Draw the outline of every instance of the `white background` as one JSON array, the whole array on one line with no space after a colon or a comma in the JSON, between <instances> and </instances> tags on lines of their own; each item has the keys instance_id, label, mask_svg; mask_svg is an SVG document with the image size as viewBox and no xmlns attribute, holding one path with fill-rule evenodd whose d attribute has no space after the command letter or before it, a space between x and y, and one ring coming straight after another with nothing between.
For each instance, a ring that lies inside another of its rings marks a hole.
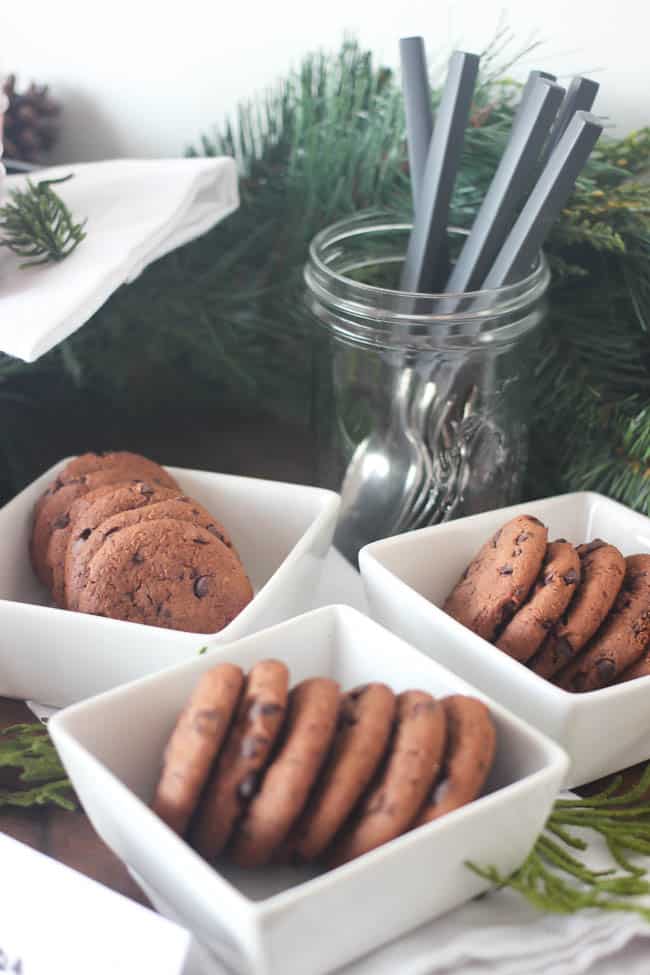
<instances>
[{"instance_id":1,"label":"white background","mask_svg":"<svg viewBox=\"0 0 650 975\"><path fill-rule=\"evenodd\" d=\"M440 66L453 46L480 52L494 35L501 15L522 46L533 35L545 44L513 72L520 78L533 66L560 74L589 73L603 85L595 111L608 116L621 132L650 122L650 3L646 0L514 0L502 4L485 0L253 0L0 0L0 70L17 70L23 79L47 80L66 105L64 134L56 158L67 161L125 155L144 156L178 155L202 132L231 112L238 101L255 95L313 48L337 49L345 31L353 33L388 65L396 62L398 37L418 33L425 35L431 63Z\"/></svg>"}]
</instances>

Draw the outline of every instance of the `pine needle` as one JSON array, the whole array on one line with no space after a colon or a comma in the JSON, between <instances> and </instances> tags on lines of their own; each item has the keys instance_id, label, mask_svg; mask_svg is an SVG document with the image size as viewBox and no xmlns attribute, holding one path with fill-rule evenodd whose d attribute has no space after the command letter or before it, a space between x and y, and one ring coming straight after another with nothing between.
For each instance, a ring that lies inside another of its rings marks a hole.
<instances>
[{"instance_id":1,"label":"pine needle","mask_svg":"<svg viewBox=\"0 0 650 975\"><path fill-rule=\"evenodd\" d=\"M36 183L28 179L26 189L15 188L9 192L9 202L0 208L0 246L6 247L21 257L31 258L21 264L21 268L61 261L71 254L86 235L83 229L86 222L75 223L70 211L59 195L52 189L53 185L65 182L71 178L71 175L57 179L43 180Z\"/></svg>"},{"instance_id":2,"label":"pine needle","mask_svg":"<svg viewBox=\"0 0 650 975\"><path fill-rule=\"evenodd\" d=\"M647 876L647 869L629 859L636 854L650 856L650 803L639 803L650 787L650 763L637 784L622 794L617 794L622 779L618 776L599 794L583 798L556 801L544 831L538 838L533 849L522 865L509 876L504 876L493 866L483 867L467 862L469 868L498 888L512 888L540 910L553 913L572 913L589 907L607 911L628 911L636 913L650 922L650 907L633 899L650 895L650 880ZM570 851L586 852L589 846L587 841L575 835L571 830L576 827L597 832L603 837L612 860L612 868L594 871Z\"/></svg>"},{"instance_id":3,"label":"pine needle","mask_svg":"<svg viewBox=\"0 0 650 975\"><path fill-rule=\"evenodd\" d=\"M77 809L72 786L61 764L54 746L45 727L39 723L25 723L10 726L0 732L0 773L3 769L14 770L17 774L19 788L0 787L0 806L28 807L52 804L68 810Z\"/></svg>"}]
</instances>

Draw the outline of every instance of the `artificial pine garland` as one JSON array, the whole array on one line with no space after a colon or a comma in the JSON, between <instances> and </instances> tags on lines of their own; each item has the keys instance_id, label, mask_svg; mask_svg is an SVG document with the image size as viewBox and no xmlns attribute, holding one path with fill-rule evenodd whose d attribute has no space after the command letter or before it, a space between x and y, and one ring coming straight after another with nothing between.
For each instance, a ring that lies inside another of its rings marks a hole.
<instances>
[{"instance_id":1,"label":"artificial pine garland","mask_svg":"<svg viewBox=\"0 0 650 975\"><path fill-rule=\"evenodd\" d=\"M303 266L309 241L323 226L360 209L382 207L408 217L411 207L401 90L391 71L375 67L370 54L348 41L337 56L314 55L272 91L238 110L237 122L203 138L192 153L235 154L241 167L241 209L209 234L154 264L133 284L120 290L80 332L32 367L0 358L0 397L23 396L25 377L37 375L40 401L52 408L64 369L70 385L135 411L144 400L152 410L181 399L187 407L262 409L305 422L311 395L311 328L301 302ZM650 128L621 140L602 138L546 248L554 271L548 340L539 366L528 492L529 498L579 488L596 488L650 514L650 182L650 132ZM519 91L499 62L505 38L501 35L482 57L483 75L476 97L451 216L456 224L469 226L505 145ZM8 468L21 471L21 436L3 444ZM14 400L14 429L19 435L21 408ZM132 355L135 335L139 355Z\"/></svg>"}]
</instances>

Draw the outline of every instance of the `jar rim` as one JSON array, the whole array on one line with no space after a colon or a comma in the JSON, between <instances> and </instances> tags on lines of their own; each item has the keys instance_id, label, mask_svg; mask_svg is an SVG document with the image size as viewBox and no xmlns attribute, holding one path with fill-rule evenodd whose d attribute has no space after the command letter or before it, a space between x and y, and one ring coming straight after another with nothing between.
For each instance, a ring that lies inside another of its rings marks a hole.
<instances>
[{"instance_id":1,"label":"jar rim","mask_svg":"<svg viewBox=\"0 0 650 975\"><path fill-rule=\"evenodd\" d=\"M321 230L312 240L309 246L309 261L305 268L305 278L308 286L318 299L330 306L353 315L398 324L406 324L406 320L450 322L458 323L517 309L530 304L543 295L550 280L550 271L544 253L540 251L532 271L517 281L496 289L481 289L469 292L446 293L409 292L367 284L334 269L327 262L324 253L327 249L367 234L394 231L410 232L412 224L384 211L368 210L338 221ZM449 233L467 237L469 231L462 228L450 227Z\"/></svg>"}]
</instances>

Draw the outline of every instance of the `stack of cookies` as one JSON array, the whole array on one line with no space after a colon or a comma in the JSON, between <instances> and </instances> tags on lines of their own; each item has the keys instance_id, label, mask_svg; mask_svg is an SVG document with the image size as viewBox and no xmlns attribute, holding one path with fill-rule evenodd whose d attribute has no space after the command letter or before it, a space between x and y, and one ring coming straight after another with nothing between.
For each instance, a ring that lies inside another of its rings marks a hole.
<instances>
[{"instance_id":1,"label":"stack of cookies","mask_svg":"<svg viewBox=\"0 0 650 975\"><path fill-rule=\"evenodd\" d=\"M252 598L252 587L225 528L203 507L184 494L170 474L152 460L130 452L86 453L67 464L36 504L30 545L31 562L39 579L50 591L56 604L62 608L162 627L200 633L214 633L226 626Z\"/></svg>"},{"instance_id":2,"label":"stack of cookies","mask_svg":"<svg viewBox=\"0 0 650 975\"><path fill-rule=\"evenodd\" d=\"M252 867L274 862L302 863L318 860L331 867L344 863L420 825L425 824L477 798L494 760L496 735L487 707L479 700L459 695L437 700L422 690L409 690L397 695L384 683L370 683L345 693L331 678L310 678L289 689L289 671L280 660L263 660L246 675L234 664L223 663L202 675L169 740L152 806L159 816L210 862L223 853L241 866Z\"/></svg>"},{"instance_id":3,"label":"stack of cookies","mask_svg":"<svg viewBox=\"0 0 650 975\"><path fill-rule=\"evenodd\" d=\"M506 523L479 551L444 604L447 613L515 659L566 690L578 692L593 690L650 673L650 554L623 556L617 548L600 539L575 547L562 538L548 544L548 529L536 518L524 514Z\"/></svg>"}]
</instances>

